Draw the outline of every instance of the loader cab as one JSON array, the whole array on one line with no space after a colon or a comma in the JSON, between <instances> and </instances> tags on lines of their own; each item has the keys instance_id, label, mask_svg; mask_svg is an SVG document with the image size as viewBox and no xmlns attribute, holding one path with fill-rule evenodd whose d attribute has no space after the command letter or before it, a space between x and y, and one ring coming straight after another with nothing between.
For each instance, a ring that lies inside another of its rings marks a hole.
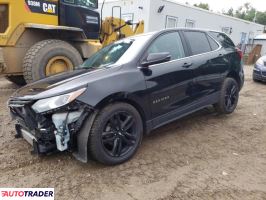
<instances>
[{"instance_id":1,"label":"loader cab","mask_svg":"<svg viewBox=\"0 0 266 200\"><path fill-rule=\"evenodd\" d=\"M62 26L75 27L83 29L88 39L98 39L99 37L100 25L100 15L96 10L98 7L98 0L60 0L59 13L59 24Z\"/></svg>"}]
</instances>

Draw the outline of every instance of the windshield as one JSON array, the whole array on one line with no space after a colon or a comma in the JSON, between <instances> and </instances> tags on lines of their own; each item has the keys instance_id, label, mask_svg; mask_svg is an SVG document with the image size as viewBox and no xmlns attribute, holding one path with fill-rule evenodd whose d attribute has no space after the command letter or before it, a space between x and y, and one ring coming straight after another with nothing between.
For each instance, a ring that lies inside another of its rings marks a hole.
<instances>
[{"instance_id":1,"label":"windshield","mask_svg":"<svg viewBox=\"0 0 266 200\"><path fill-rule=\"evenodd\" d=\"M64 0L65 3L74 4L80 6L82 6L90 8L97 9L98 7L98 0Z\"/></svg>"},{"instance_id":2,"label":"windshield","mask_svg":"<svg viewBox=\"0 0 266 200\"><path fill-rule=\"evenodd\" d=\"M91 68L97 68L106 67L112 64L114 64L119 60L132 44L133 42L133 40L122 40L124 41L117 42L105 47L96 53L84 62L81 68L86 68L84 69Z\"/></svg>"}]
</instances>

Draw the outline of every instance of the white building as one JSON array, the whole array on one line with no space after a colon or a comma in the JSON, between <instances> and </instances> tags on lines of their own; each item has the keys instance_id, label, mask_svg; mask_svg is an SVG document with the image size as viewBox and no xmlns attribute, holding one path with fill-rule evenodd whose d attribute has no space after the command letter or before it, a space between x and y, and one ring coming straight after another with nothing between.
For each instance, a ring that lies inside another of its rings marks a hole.
<instances>
[{"instance_id":1,"label":"white building","mask_svg":"<svg viewBox=\"0 0 266 200\"><path fill-rule=\"evenodd\" d=\"M259 35L254 38L254 44L261 44L262 45L261 54L262 55L266 55L266 34L261 34L263 35Z\"/></svg>"},{"instance_id":2,"label":"white building","mask_svg":"<svg viewBox=\"0 0 266 200\"><path fill-rule=\"evenodd\" d=\"M136 21L143 20L145 21L145 32L160 30L165 28L182 27L191 27L208 29L222 31L230 35L235 44L243 43L242 44L248 43L253 40L254 37L262 33L265 27L262 25L213 12L187 5L179 3L173 0L107 0L104 5L103 10L103 17L112 16L112 9L114 17L119 17L119 7L121 7L123 19ZM99 6L99 12L101 9L101 2Z\"/></svg>"}]
</instances>

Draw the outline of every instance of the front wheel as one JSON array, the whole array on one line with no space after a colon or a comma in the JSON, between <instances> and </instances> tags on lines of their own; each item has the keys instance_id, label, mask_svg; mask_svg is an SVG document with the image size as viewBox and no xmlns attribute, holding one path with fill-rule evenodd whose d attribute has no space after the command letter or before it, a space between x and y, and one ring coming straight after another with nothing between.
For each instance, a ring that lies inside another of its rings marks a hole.
<instances>
[{"instance_id":1,"label":"front wheel","mask_svg":"<svg viewBox=\"0 0 266 200\"><path fill-rule=\"evenodd\" d=\"M231 78L226 78L222 86L222 87L220 95L219 102L216 104L214 106L217 112L223 114L231 114L236 108L238 103L239 95L239 88L238 84L235 79Z\"/></svg>"},{"instance_id":2,"label":"front wheel","mask_svg":"<svg viewBox=\"0 0 266 200\"><path fill-rule=\"evenodd\" d=\"M143 125L141 117L137 110L132 106L128 104L124 103L116 103L109 105L100 111L93 124L90 134L88 147L90 151L91 156L96 160L104 164L109 165L114 165L122 163L130 159L134 155L138 148L142 140L143 132Z\"/></svg>"}]
</instances>

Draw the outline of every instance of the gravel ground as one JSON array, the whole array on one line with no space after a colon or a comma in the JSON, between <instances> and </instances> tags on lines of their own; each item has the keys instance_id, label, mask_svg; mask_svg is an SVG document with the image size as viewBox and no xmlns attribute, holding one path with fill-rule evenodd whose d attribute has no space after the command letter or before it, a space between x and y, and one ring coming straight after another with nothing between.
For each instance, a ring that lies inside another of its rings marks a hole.
<instances>
[{"instance_id":1,"label":"gravel ground","mask_svg":"<svg viewBox=\"0 0 266 200\"><path fill-rule=\"evenodd\" d=\"M252 68L246 66L246 82L241 94L239 105L235 113L227 116L217 115L212 108L205 109L184 119L172 123L157 130L150 136L145 137L142 145L136 156L127 163L113 167L107 167L91 161L87 164L78 163L70 154L64 153L41 157L37 157L30 154L31 147L21 139L14 139L14 126L9 117L6 102L9 96L14 92L15 86L0 78L0 122L0 187L55 187L56 199L75 199L80 200L84 199L135 200L157 200L186 199L190 200L199 199L248 199L252 200L259 199L266 199L266 85L261 83L254 83L251 78Z\"/></svg>"}]
</instances>

